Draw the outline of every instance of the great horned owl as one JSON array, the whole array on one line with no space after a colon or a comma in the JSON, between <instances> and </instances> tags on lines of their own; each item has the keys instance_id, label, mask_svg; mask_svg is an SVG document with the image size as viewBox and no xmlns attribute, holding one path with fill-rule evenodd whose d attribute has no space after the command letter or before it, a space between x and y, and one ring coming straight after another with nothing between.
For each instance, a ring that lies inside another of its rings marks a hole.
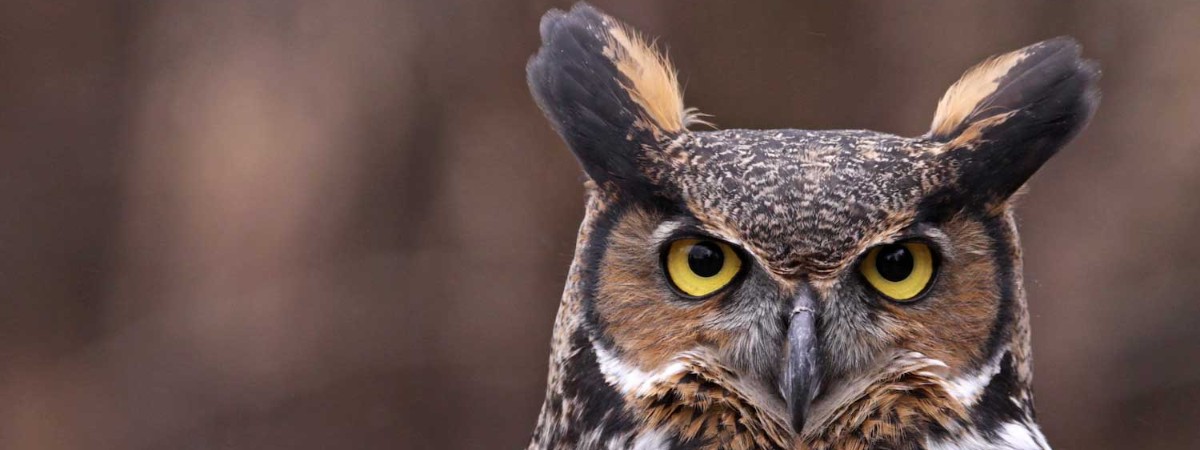
<instances>
[{"instance_id":1,"label":"great horned owl","mask_svg":"<svg viewBox=\"0 0 1200 450\"><path fill-rule=\"evenodd\" d=\"M797 129L690 131L699 115L684 106L675 73L667 60L633 30L583 3L568 12L550 11L540 22L542 47L527 65L528 83L537 102L589 176L586 212L554 330L547 394L530 448L860 449L877 448L1047 448L1033 417L1028 320L1011 196L1087 123L1098 103L1097 66L1080 58L1076 42L1060 37L988 59L967 72L939 101L929 133L913 138L861 130L811 131Z\"/></svg>"}]
</instances>

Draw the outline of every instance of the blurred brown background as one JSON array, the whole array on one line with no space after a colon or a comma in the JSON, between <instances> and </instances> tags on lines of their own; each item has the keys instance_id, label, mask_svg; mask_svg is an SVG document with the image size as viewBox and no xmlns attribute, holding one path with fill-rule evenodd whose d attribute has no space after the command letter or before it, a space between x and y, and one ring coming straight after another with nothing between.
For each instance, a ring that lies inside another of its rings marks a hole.
<instances>
[{"instance_id":1,"label":"blurred brown background","mask_svg":"<svg viewBox=\"0 0 1200 450\"><path fill-rule=\"evenodd\" d=\"M1 1L0 15L0 449L418 449L519 448L525 444L541 402L552 321L582 210L581 173L529 98L523 66L537 46L540 13L567 1L55 1ZM1052 443L1063 449L1198 448L1200 437L1200 125L1200 2L1173 2L750 2L613 0L595 3L667 43L687 85L688 104L711 114L721 127L868 128L915 136L925 131L939 95L964 69L986 56L1060 34L1074 35L1104 67L1104 101L1090 129L1036 177L1020 211L1033 320L1040 419Z\"/></svg>"}]
</instances>

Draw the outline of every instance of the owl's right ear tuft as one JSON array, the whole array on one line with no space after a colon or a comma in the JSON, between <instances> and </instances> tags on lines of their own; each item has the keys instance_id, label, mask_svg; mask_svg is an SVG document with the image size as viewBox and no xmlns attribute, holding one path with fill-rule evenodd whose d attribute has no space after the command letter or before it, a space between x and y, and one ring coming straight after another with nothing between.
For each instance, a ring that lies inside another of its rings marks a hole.
<instances>
[{"instance_id":1,"label":"owl's right ear tuft","mask_svg":"<svg viewBox=\"0 0 1200 450\"><path fill-rule=\"evenodd\" d=\"M591 179L601 186L613 184L644 189L648 181L643 174L647 151L655 151L686 130L688 123L696 121L694 112L684 107L675 72L666 59L634 31L587 4L579 3L568 12L552 10L543 15L540 26L542 46L527 64L527 81L536 102L571 149Z\"/></svg>"}]
</instances>

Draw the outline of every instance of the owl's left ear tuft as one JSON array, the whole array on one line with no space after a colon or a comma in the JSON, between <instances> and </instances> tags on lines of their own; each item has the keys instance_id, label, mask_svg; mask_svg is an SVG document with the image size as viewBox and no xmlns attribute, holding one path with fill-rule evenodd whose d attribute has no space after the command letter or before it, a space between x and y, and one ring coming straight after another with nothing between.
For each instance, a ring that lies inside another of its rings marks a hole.
<instances>
[{"instance_id":1,"label":"owl's left ear tuft","mask_svg":"<svg viewBox=\"0 0 1200 450\"><path fill-rule=\"evenodd\" d=\"M1024 184L1030 176L1083 128L1093 115L1100 98L1097 82L1101 73L1095 63L1081 58L1079 44L1071 38L1061 37L1037 43L1013 52L992 57L966 72L959 81L950 87L939 103L931 129L925 138L944 143L941 157L943 164L955 167L958 173L956 187L969 197L957 199L962 202L983 202L992 204L1006 199Z\"/></svg>"},{"instance_id":2,"label":"owl's left ear tuft","mask_svg":"<svg viewBox=\"0 0 1200 450\"><path fill-rule=\"evenodd\" d=\"M933 140L947 142L959 137L972 126L1006 113L1024 112L1065 129L1075 131L1090 119L1100 98L1095 83L1099 77L1099 70L1095 62L1080 59L1080 46L1073 38L1058 37L1011 52L991 57L970 69L948 89L939 102L928 138Z\"/></svg>"},{"instance_id":3,"label":"owl's left ear tuft","mask_svg":"<svg viewBox=\"0 0 1200 450\"><path fill-rule=\"evenodd\" d=\"M567 12L552 10L543 16L540 29L543 46L527 65L527 79L535 100L574 153L589 176L602 186L613 180L619 184L636 185L643 172L639 166L647 160L645 152L659 150L669 140L687 131L688 124L699 122L693 110L685 108L675 72L665 57L633 30L585 3L580 3Z\"/></svg>"}]
</instances>

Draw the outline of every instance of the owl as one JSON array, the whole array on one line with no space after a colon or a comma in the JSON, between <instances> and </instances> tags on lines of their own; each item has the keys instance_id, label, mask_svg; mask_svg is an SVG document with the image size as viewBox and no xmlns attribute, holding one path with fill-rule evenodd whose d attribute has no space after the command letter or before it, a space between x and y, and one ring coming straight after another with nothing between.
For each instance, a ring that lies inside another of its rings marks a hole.
<instances>
[{"instance_id":1,"label":"owl","mask_svg":"<svg viewBox=\"0 0 1200 450\"><path fill-rule=\"evenodd\" d=\"M1030 334L1012 199L1033 173L1086 126L1099 101L1097 65L1081 58L1077 42L1059 37L987 59L965 73L939 100L929 132L912 138L865 130L692 130L704 117L684 105L675 72L665 57L635 31L588 5L548 12L540 23L541 47L526 66L532 96L586 172L586 211L553 332L547 392L529 449L1048 449L1035 420L1031 383Z\"/></svg>"}]
</instances>

